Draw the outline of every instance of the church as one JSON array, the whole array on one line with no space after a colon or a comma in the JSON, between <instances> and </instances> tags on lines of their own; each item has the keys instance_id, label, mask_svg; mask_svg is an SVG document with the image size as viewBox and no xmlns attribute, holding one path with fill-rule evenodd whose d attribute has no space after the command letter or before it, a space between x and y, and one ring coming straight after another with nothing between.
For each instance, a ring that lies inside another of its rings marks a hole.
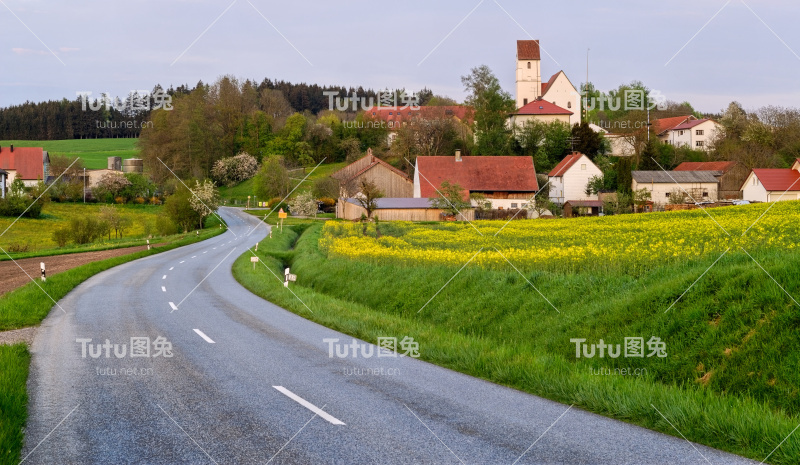
<instances>
[{"instance_id":1,"label":"church","mask_svg":"<svg viewBox=\"0 0 800 465\"><path fill-rule=\"evenodd\" d=\"M581 123L581 97L578 91L563 71L556 72L547 82L542 82L541 67L541 57L539 40L517 40L516 67L516 112L510 116L512 124L521 127L528 121L539 121L547 123L554 121L560 121L570 126Z\"/></svg>"}]
</instances>

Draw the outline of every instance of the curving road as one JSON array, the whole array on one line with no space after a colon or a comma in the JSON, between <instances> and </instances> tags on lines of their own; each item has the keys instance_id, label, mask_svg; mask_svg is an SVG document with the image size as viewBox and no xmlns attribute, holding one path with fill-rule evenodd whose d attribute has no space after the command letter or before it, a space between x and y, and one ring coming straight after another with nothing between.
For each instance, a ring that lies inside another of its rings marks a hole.
<instances>
[{"instance_id":1,"label":"curving road","mask_svg":"<svg viewBox=\"0 0 800 465\"><path fill-rule=\"evenodd\" d=\"M472 378L408 357L330 357L329 349L342 351L353 339L304 319L252 295L235 281L230 271L233 260L265 236L265 226L252 230L258 220L235 209L221 208L220 213L231 229L217 238L121 265L92 277L67 295L45 320L32 347L33 357L29 382L29 418L23 455L24 463L97 464L126 463L171 464L334 463L658 464L733 464L754 463L735 456ZM325 339L340 339L338 348Z\"/></svg>"}]
</instances>

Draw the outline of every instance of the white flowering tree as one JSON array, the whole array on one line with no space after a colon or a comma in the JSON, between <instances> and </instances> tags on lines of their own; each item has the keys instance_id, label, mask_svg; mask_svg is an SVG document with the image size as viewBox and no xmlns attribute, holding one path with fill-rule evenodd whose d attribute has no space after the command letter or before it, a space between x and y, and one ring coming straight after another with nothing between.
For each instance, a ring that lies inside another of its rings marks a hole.
<instances>
[{"instance_id":1,"label":"white flowering tree","mask_svg":"<svg viewBox=\"0 0 800 465\"><path fill-rule=\"evenodd\" d=\"M297 216L304 216L308 217L312 216L316 217L318 209L318 205L312 194L309 192L298 194L294 199L292 199L289 203L291 214Z\"/></svg>"},{"instance_id":2,"label":"white flowering tree","mask_svg":"<svg viewBox=\"0 0 800 465\"><path fill-rule=\"evenodd\" d=\"M253 177L258 170L258 163L256 158L245 152L241 152L233 157L223 158L217 161L212 168L212 175L215 180L220 183L230 187Z\"/></svg>"},{"instance_id":3,"label":"white flowering tree","mask_svg":"<svg viewBox=\"0 0 800 465\"><path fill-rule=\"evenodd\" d=\"M205 218L213 213L219 206L219 195L215 183L210 180L206 179L202 182L196 180L193 187L191 188L192 194L189 200L191 208L200 216L200 228L202 229Z\"/></svg>"}]
</instances>

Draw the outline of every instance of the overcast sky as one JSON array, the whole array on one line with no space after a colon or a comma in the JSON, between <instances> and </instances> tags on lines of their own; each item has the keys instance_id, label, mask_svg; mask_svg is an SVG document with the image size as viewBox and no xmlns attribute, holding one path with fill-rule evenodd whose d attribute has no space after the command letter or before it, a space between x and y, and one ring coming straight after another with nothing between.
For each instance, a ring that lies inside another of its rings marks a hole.
<instances>
[{"instance_id":1,"label":"overcast sky","mask_svg":"<svg viewBox=\"0 0 800 465\"><path fill-rule=\"evenodd\" d=\"M636 78L673 101L691 101L700 111L717 112L736 99L749 109L771 104L800 107L800 4L795 0L674 0L666 2L634 1L516 1L508 0L375 2L371 1L178 0L108 1L0 0L0 106L52 99L75 98L78 91L109 92L122 97L131 90L211 81L224 74L261 81L265 77L295 82L417 90L425 86L460 100L465 96L459 78L475 66L486 64L495 72L508 92L514 93L515 40L539 38L543 48L542 73L545 78L563 69L576 87L586 79L586 52L590 48L590 80L605 91Z\"/></svg>"}]
</instances>

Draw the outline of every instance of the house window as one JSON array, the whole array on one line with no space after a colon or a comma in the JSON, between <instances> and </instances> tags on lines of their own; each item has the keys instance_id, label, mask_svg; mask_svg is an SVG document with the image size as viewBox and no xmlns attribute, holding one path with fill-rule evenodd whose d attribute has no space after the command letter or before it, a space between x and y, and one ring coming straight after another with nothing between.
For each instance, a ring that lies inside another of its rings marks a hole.
<instances>
[{"instance_id":1,"label":"house window","mask_svg":"<svg viewBox=\"0 0 800 465\"><path fill-rule=\"evenodd\" d=\"M671 193L669 192L668 192L665 194L666 198L669 198Z\"/></svg>"},{"instance_id":2,"label":"house window","mask_svg":"<svg viewBox=\"0 0 800 465\"><path fill-rule=\"evenodd\" d=\"M757 185L757 178L754 177L753 180L752 185L755 186Z\"/></svg>"},{"instance_id":3,"label":"house window","mask_svg":"<svg viewBox=\"0 0 800 465\"><path fill-rule=\"evenodd\" d=\"M581 164L581 170L585 170L587 169L587 165L585 164Z\"/></svg>"},{"instance_id":4,"label":"house window","mask_svg":"<svg viewBox=\"0 0 800 465\"><path fill-rule=\"evenodd\" d=\"M531 62L527 62L527 68L530 69L531 69Z\"/></svg>"},{"instance_id":5,"label":"house window","mask_svg":"<svg viewBox=\"0 0 800 465\"><path fill-rule=\"evenodd\" d=\"M699 147L703 147L704 145L704 141L696 141L696 146Z\"/></svg>"},{"instance_id":6,"label":"house window","mask_svg":"<svg viewBox=\"0 0 800 465\"><path fill-rule=\"evenodd\" d=\"M703 192L702 197L707 198L709 196L708 192Z\"/></svg>"},{"instance_id":7,"label":"house window","mask_svg":"<svg viewBox=\"0 0 800 465\"><path fill-rule=\"evenodd\" d=\"M518 207L518 203L511 203L511 208L513 209L517 209Z\"/></svg>"},{"instance_id":8,"label":"house window","mask_svg":"<svg viewBox=\"0 0 800 465\"><path fill-rule=\"evenodd\" d=\"M696 130L696 135L700 136L704 135L704 130Z\"/></svg>"},{"instance_id":9,"label":"house window","mask_svg":"<svg viewBox=\"0 0 800 465\"><path fill-rule=\"evenodd\" d=\"M569 109L571 109L572 108L571 103L572 102L568 102L567 107Z\"/></svg>"},{"instance_id":10,"label":"house window","mask_svg":"<svg viewBox=\"0 0 800 465\"><path fill-rule=\"evenodd\" d=\"M523 105L527 105L528 104L528 100L529 99L525 98L523 100Z\"/></svg>"},{"instance_id":11,"label":"house window","mask_svg":"<svg viewBox=\"0 0 800 465\"><path fill-rule=\"evenodd\" d=\"M393 115L393 113L391 112L389 112L389 115Z\"/></svg>"},{"instance_id":12,"label":"house window","mask_svg":"<svg viewBox=\"0 0 800 465\"><path fill-rule=\"evenodd\" d=\"M372 115L375 116L376 114L376 112L372 112Z\"/></svg>"},{"instance_id":13,"label":"house window","mask_svg":"<svg viewBox=\"0 0 800 465\"><path fill-rule=\"evenodd\" d=\"M679 136L683 136L684 135L684 131L682 130L680 131L679 132Z\"/></svg>"}]
</instances>

